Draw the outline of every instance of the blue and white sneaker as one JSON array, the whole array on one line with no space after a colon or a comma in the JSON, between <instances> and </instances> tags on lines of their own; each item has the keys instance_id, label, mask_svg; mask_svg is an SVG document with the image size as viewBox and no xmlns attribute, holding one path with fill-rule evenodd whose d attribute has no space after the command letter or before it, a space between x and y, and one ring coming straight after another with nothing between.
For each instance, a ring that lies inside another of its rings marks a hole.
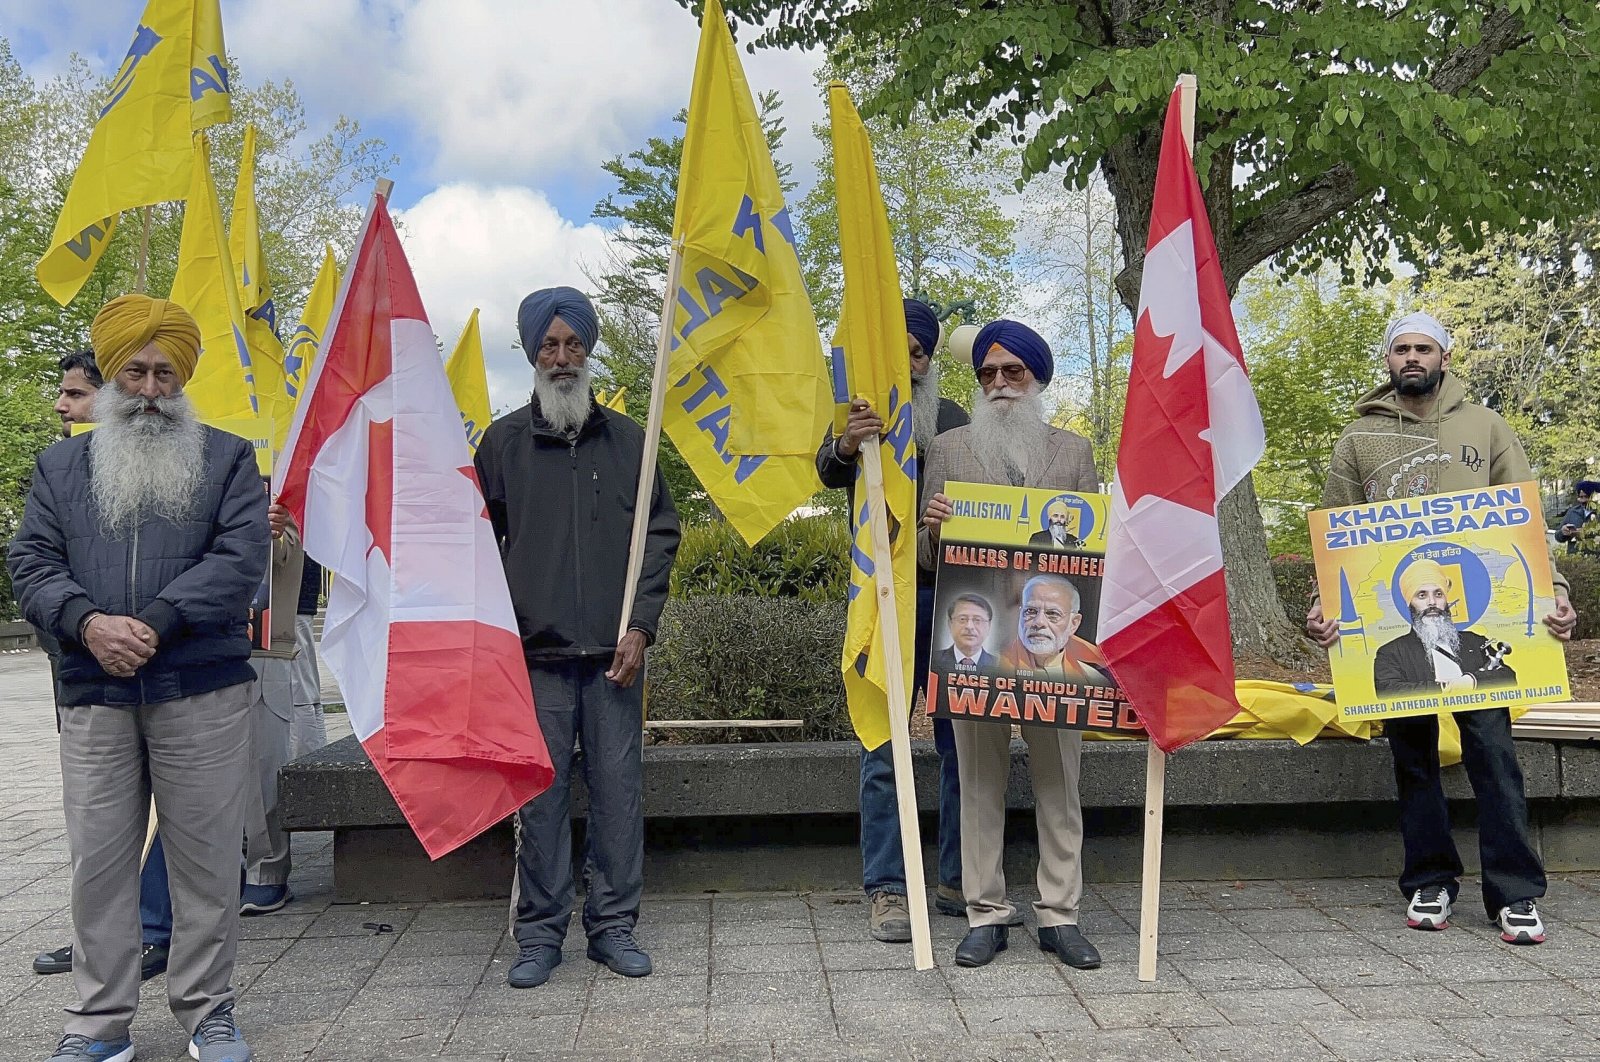
<instances>
[{"instance_id":1,"label":"blue and white sneaker","mask_svg":"<svg viewBox=\"0 0 1600 1062\"><path fill-rule=\"evenodd\" d=\"M240 915L251 916L274 912L281 909L292 897L287 885L246 884L241 889Z\"/></svg>"},{"instance_id":2,"label":"blue and white sneaker","mask_svg":"<svg viewBox=\"0 0 1600 1062\"><path fill-rule=\"evenodd\" d=\"M96 1040L82 1034L65 1034L47 1062L131 1062L135 1057L135 1052L131 1039L125 1037L114 1040Z\"/></svg>"},{"instance_id":3,"label":"blue and white sneaker","mask_svg":"<svg viewBox=\"0 0 1600 1062\"><path fill-rule=\"evenodd\" d=\"M220 1005L202 1020L189 1046L189 1055L198 1062L251 1062L252 1053L233 1018L233 1002L227 1002Z\"/></svg>"}]
</instances>

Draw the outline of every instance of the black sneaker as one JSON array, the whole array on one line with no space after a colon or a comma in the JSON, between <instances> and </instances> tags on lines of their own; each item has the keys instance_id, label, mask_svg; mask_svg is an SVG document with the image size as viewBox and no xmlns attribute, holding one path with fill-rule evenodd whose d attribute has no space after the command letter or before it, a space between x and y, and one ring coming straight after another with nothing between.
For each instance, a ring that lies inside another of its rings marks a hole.
<instances>
[{"instance_id":1,"label":"black sneaker","mask_svg":"<svg viewBox=\"0 0 1600 1062\"><path fill-rule=\"evenodd\" d=\"M39 975L51 975L71 972L73 959L73 945L67 944L54 950L40 953L33 960L33 970Z\"/></svg>"},{"instance_id":2,"label":"black sneaker","mask_svg":"<svg viewBox=\"0 0 1600 1062\"><path fill-rule=\"evenodd\" d=\"M169 946L153 944L144 944L141 953L141 981L147 981L166 971L168 967L169 953Z\"/></svg>"},{"instance_id":3,"label":"black sneaker","mask_svg":"<svg viewBox=\"0 0 1600 1062\"><path fill-rule=\"evenodd\" d=\"M589 940L587 958L603 964L613 972L626 977L640 977L649 975L653 969L652 961L638 944L631 930L621 926L612 926Z\"/></svg>"}]
</instances>

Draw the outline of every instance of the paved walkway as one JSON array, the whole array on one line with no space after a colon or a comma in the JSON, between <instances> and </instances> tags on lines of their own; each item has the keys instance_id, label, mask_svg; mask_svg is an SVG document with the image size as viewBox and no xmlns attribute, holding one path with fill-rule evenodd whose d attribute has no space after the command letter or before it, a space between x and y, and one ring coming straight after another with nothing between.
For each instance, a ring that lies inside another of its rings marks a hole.
<instances>
[{"instance_id":1,"label":"paved walkway","mask_svg":"<svg viewBox=\"0 0 1600 1062\"><path fill-rule=\"evenodd\" d=\"M330 842L322 836L296 838L295 901L280 914L245 920L238 973L241 1018L260 1062L446 1058L474 1062L510 1059L652 1060L1261 1059L1279 1062L1319 1059L1500 1058L1559 1059L1600 1056L1600 875L1562 875L1544 907L1553 939L1539 948L1508 948L1475 916L1477 886L1466 886L1458 928L1434 935L1405 930L1390 882L1373 879L1295 880L1237 883L1166 883L1160 980L1141 986L1134 975L1137 890L1133 885L1095 885L1086 897L1084 925L1107 959L1102 971L1072 972L1037 950L1029 926L989 968L972 971L949 965L961 922L935 916L937 970L911 972L910 951L865 939L865 905L856 894L648 896L640 936L656 957L657 975L636 981L617 978L584 959L581 934L569 938L565 962L546 987L519 993L503 985L510 956L503 905L343 906L331 904ZM0 1059L42 1060L56 1039L72 980L32 974L31 956L68 940L66 855L47 676L38 654L0 655L0 994ZM165 1007L165 978L147 983L134 1034L143 1059L184 1058L184 1038Z\"/></svg>"}]
</instances>

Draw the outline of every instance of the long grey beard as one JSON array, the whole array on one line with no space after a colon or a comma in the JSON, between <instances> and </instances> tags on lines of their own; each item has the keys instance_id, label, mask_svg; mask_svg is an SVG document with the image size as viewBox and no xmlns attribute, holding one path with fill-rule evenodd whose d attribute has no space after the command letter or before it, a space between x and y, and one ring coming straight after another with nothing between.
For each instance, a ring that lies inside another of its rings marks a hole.
<instances>
[{"instance_id":1,"label":"long grey beard","mask_svg":"<svg viewBox=\"0 0 1600 1062\"><path fill-rule=\"evenodd\" d=\"M1422 616L1413 618L1412 628L1430 652L1436 649L1442 649L1453 656L1459 656L1460 642L1460 633L1451 620L1440 616Z\"/></svg>"},{"instance_id":2,"label":"long grey beard","mask_svg":"<svg viewBox=\"0 0 1600 1062\"><path fill-rule=\"evenodd\" d=\"M1023 397L1007 400L996 400L985 395L980 384L975 391L970 429L974 449L990 478L996 483L1016 483L1027 470L1032 458L1042 451L1049 429L1039 388L1034 383Z\"/></svg>"},{"instance_id":3,"label":"long grey beard","mask_svg":"<svg viewBox=\"0 0 1600 1062\"><path fill-rule=\"evenodd\" d=\"M591 407L591 375L588 365L584 364L576 370L578 375L568 380L552 379L552 371L536 366L535 393L539 399L541 415L559 433L570 434L580 428L589 415Z\"/></svg>"},{"instance_id":4,"label":"long grey beard","mask_svg":"<svg viewBox=\"0 0 1600 1062\"><path fill-rule=\"evenodd\" d=\"M195 513L205 456L205 431L185 394L151 400L124 393L113 379L100 389L92 411L98 426L90 437L91 494L103 531L120 538L153 518L179 522ZM147 403L158 407L160 414L144 413Z\"/></svg>"},{"instance_id":5,"label":"long grey beard","mask_svg":"<svg viewBox=\"0 0 1600 1062\"><path fill-rule=\"evenodd\" d=\"M934 439L938 433L938 421L940 400L939 383L939 367L937 361L931 361L926 374L922 376L911 375L912 419L913 436L919 455L929 454Z\"/></svg>"}]
</instances>

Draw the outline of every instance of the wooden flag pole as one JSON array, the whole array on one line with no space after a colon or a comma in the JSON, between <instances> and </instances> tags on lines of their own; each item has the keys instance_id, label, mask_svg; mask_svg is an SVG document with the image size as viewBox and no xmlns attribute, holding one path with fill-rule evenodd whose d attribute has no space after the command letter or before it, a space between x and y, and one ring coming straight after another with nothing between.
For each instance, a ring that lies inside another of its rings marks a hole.
<instances>
[{"instance_id":1,"label":"wooden flag pole","mask_svg":"<svg viewBox=\"0 0 1600 1062\"><path fill-rule=\"evenodd\" d=\"M934 967L923 863L919 816L916 801L910 744L909 721L910 706L905 681L887 515L879 435L874 434L861 443L861 456L868 501L869 525L872 543L879 629L879 646L883 654L891 738L891 746L912 936L914 966L918 971ZM915 533L913 525L900 527L900 534Z\"/></svg>"},{"instance_id":2,"label":"wooden flag pole","mask_svg":"<svg viewBox=\"0 0 1600 1062\"><path fill-rule=\"evenodd\" d=\"M1142 982L1156 981L1162 851L1164 826L1164 793L1167 756L1151 739L1148 744L1145 799L1138 970L1138 979ZM1193 151L1197 80L1193 74L1182 74L1178 80L1180 119L1186 148L1192 157Z\"/></svg>"},{"instance_id":3,"label":"wooden flag pole","mask_svg":"<svg viewBox=\"0 0 1600 1062\"><path fill-rule=\"evenodd\" d=\"M669 259L642 457L641 462L618 635L619 644L628 631L641 573L655 478L670 357L670 343L673 327L673 310L681 275L681 241L674 241Z\"/></svg>"}]
</instances>

